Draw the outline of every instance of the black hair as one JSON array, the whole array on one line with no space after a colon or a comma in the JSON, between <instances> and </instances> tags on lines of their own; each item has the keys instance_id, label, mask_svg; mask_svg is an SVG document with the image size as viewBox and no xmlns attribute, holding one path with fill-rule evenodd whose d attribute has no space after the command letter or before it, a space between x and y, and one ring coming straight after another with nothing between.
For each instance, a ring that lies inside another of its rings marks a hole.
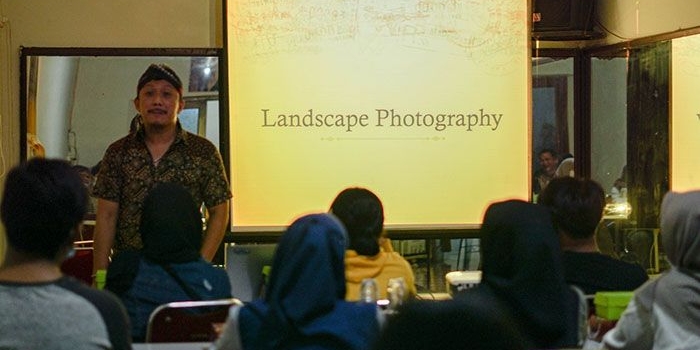
<instances>
[{"instance_id":1,"label":"black hair","mask_svg":"<svg viewBox=\"0 0 700 350\"><path fill-rule=\"evenodd\" d=\"M548 153L553 157L557 158L558 156L557 152L552 149L548 148L544 148L538 152L538 156L540 156L545 153Z\"/></svg>"},{"instance_id":2,"label":"black hair","mask_svg":"<svg viewBox=\"0 0 700 350\"><path fill-rule=\"evenodd\" d=\"M547 186L538 197L538 203L547 206L551 211L554 225L558 230L563 231L573 238L580 239L592 237L602 217L603 209L605 205L605 193L599 183L589 179L578 179L570 177L562 177L551 180Z\"/></svg>"},{"instance_id":3,"label":"black hair","mask_svg":"<svg viewBox=\"0 0 700 350\"><path fill-rule=\"evenodd\" d=\"M191 194L184 185L177 183L158 183L150 190L143 203L139 230L143 245L142 251L145 257L156 263L182 263L195 261L201 257L200 251L202 246L202 231L203 227L201 214L198 206Z\"/></svg>"},{"instance_id":4,"label":"black hair","mask_svg":"<svg viewBox=\"0 0 700 350\"><path fill-rule=\"evenodd\" d=\"M0 206L0 214L5 227L9 245L15 250L41 258L52 260L56 258L59 251L66 246L71 244L75 234L75 228L83 219L88 209L88 193L79 175L66 160L34 158L17 166L10 171L6 179L2 202Z\"/></svg>"},{"instance_id":5,"label":"black hair","mask_svg":"<svg viewBox=\"0 0 700 350\"><path fill-rule=\"evenodd\" d=\"M331 211L343 224L346 228L349 238L349 244L348 249L355 250L359 255L372 256L378 254L380 250L378 241L383 229L384 216L382 203L378 197L372 192L366 189L354 187L345 189L337 195L331 206Z\"/></svg>"},{"instance_id":6,"label":"black hair","mask_svg":"<svg viewBox=\"0 0 700 350\"><path fill-rule=\"evenodd\" d=\"M91 169L86 166L75 164L77 165L73 165L73 169L74 169L79 173L88 173L92 174Z\"/></svg>"}]
</instances>

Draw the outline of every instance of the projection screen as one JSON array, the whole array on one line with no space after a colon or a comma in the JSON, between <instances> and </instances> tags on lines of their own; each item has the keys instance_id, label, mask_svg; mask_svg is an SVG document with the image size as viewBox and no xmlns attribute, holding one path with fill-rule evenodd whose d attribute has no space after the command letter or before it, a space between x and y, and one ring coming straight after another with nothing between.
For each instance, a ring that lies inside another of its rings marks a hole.
<instances>
[{"instance_id":1,"label":"projection screen","mask_svg":"<svg viewBox=\"0 0 700 350\"><path fill-rule=\"evenodd\" d=\"M700 102L695 95L700 87L700 65L697 58L700 51L700 35L692 35L685 37L673 39L671 45L672 49L671 58L672 75L671 128L671 191L687 191L700 189L700 165L697 160L697 156L700 151Z\"/></svg>"},{"instance_id":2,"label":"projection screen","mask_svg":"<svg viewBox=\"0 0 700 350\"><path fill-rule=\"evenodd\" d=\"M230 126L230 160L233 197L231 223L233 232L277 231L287 226L296 217L311 212L326 212L335 196L346 187L365 187L378 194L384 205L387 228L427 230L478 227L485 208L491 202L508 198L529 199L530 44L528 0L464 0L442 1L391 0L229 0L226 4L226 33Z\"/></svg>"}]
</instances>

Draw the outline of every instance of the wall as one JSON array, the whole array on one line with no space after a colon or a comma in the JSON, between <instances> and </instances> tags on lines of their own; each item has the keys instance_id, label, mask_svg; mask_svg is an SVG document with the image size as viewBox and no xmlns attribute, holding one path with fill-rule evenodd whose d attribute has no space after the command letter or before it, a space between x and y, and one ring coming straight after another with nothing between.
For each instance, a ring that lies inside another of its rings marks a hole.
<instances>
[{"instance_id":1,"label":"wall","mask_svg":"<svg viewBox=\"0 0 700 350\"><path fill-rule=\"evenodd\" d=\"M223 47L222 22L222 0L122 0L118 1L102 0L0 0L0 98L0 185L4 186L5 175L10 168L19 162L19 46L32 47ZM0 256L5 245L0 242Z\"/></svg>"},{"instance_id":2,"label":"wall","mask_svg":"<svg viewBox=\"0 0 700 350\"><path fill-rule=\"evenodd\" d=\"M700 26L700 17L696 14L700 13L700 1L682 0L659 0L651 1L629 0L596 0L596 16L600 23L613 34L608 34L606 39L607 43L617 42L690 28Z\"/></svg>"},{"instance_id":3,"label":"wall","mask_svg":"<svg viewBox=\"0 0 700 350\"><path fill-rule=\"evenodd\" d=\"M581 48L603 46L664 33L700 26L700 19L697 15L700 11L700 1L684 0L657 0L651 1L629 0L595 0L594 24L605 33L605 37L601 39L570 41L542 41L538 43L540 48Z\"/></svg>"}]
</instances>

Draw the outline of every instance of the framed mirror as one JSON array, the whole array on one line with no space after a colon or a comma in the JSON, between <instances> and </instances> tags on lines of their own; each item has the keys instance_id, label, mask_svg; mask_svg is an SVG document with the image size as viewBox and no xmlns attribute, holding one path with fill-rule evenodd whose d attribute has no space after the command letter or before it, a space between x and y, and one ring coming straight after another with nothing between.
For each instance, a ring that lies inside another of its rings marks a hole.
<instances>
[{"instance_id":1,"label":"framed mirror","mask_svg":"<svg viewBox=\"0 0 700 350\"><path fill-rule=\"evenodd\" d=\"M48 48L26 47L21 49L20 72L20 143L20 159L26 159L36 156L65 159L74 164L93 168L101 159L108 145L128 133L132 119L137 113L133 104L139 77L151 63L165 63L172 67L183 81L185 108L180 114L181 125L189 131L206 137L219 147L224 160L228 160L226 147L228 128L224 110L226 103L220 103L221 95L219 74L222 70L222 50L209 48L160 49L138 48Z\"/></svg>"}]
</instances>

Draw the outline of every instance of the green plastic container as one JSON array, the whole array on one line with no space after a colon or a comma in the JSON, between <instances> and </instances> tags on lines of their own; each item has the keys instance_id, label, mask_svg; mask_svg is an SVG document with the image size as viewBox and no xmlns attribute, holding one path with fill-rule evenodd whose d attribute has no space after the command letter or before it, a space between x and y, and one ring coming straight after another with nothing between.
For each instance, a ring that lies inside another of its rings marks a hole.
<instances>
[{"instance_id":1,"label":"green plastic container","mask_svg":"<svg viewBox=\"0 0 700 350\"><path fill-rule=\"evenodd\" d=\"M597 316L603 318L610 320L618 320L632 298L634 294L632 291L611 291L609 292L597 292L594 298L594 302Z\"/></svg>"}]
</instances>

